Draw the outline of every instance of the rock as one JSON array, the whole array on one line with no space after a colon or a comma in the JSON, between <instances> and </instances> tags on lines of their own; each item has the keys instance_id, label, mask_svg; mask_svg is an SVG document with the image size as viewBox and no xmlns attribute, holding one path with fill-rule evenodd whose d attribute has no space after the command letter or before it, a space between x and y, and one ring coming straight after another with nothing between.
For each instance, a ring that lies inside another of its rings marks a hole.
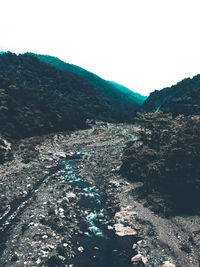
<instances>
[{"instance_id":1,"label":"rock","mask_svg":"<svg viewBox=\"0 0 200 267\"><path fill-rule=\"evenodd\" d=\"M133 244L132 248L135 249L137 248L137 244Z\"/></svg>"},{"instance_id":2,"label":"rock","mask_svg":"<svg viewBox=\"0 0 200 267\"><path fill-rule=\"evenodd\" d=\"M64 212L64 209L63 208L59 208L59 212L62 213Z\"/></svg>"},{"instance_id":3,"label":"rock","mask_svg":"<svg viewBox=\"0 0 200 267\"><path fill-rule=\"evenodd\" d=\"M78 251L82 253L84 250L84 249L81 245L79 248L78 246Z\"/></svg>"},{"instance_id":4,"label":"rock","mask_svg":"<svg viewBox=\"0 0 200 267\"><path fill-rule=\"evenodd\" d=\"M59 256L57 257L63 261L65 261L66 258L60 255L57 255Z\"/></svg>"},{"instance_id":5,"label":"rock","mask_svg":"<svg viewBox=\"0 0 200 267\"><path fill-rule=\"evenodd\" d=\"M36 263L38 266L41 262L41 259L37 259Z\"/></svg>"},{"instance_id":6,"label":"rock","mask_svg":"<svg viewBox=\"0 0 200 267\"><path fill-rule=\"evenodd\" d=\"M55 248L55 246L51 244L49 244L45 247L49 250L51 250Z\"/></svg>"},{"instance_id":7,"label":"rock","mask_svg":"<svg viewBox=\"0 0 200 267\"><path fill-rule=\"evenodd\" d=\"M66 153L62 152L56 152L58 153L54 153L54 156L58 157L62 159L62 158L66 158Z\"/></svg>"},{"instance_id":8,"label":"rock","mask_svg":"<svg viewBox=\"0 0 200 267\"><path fill-rule=\"evenodd\" d=\"M68 193L67 192L66 196L68 199L71 198L76 198L76 195L72 192Z\"/></svg>"},{"instance_id":9,"label":"rock","mask_svg":"<svg viewBox=\"0 0 200 267\"><path fill-rule=\"evenodd\" d=\"M104 218L104 214L103 213L99 213L98 216L100 218Z\"/></svg>"},{"instance_id":10,"label":"rock","mask_svg":"<svg viewBox=\"0 0 200 267\"><path fill-rule=\"evenodd\" d=\"M162 267L174 267L176 266L168 261L166 261L162 263Z\"/></svg>"},{"instance_id":11,"label":"rock","mask_svg":"<svg viewBox=\"0 0 200 267\"><path fill-rule=\"evenodd\" d=\"M140 254L139 254L135 255L135 256L131 258L131 263L132 261L133 265L143 264L143 266L146 264L147 260L147 258Z\"/></svg>"},{"instance_id":12,"label":"rock","mask_svg":"<svg viewBox=\"0 0 200 267\"><path fill-rule=\"evenodd\" d=\"M123 224L119 223L117 224L115 224L114 227L117 235L120 236L133 235L137 235L137 232L135 230L128 226L124 226Z\"/></svg>"}]
</instances>

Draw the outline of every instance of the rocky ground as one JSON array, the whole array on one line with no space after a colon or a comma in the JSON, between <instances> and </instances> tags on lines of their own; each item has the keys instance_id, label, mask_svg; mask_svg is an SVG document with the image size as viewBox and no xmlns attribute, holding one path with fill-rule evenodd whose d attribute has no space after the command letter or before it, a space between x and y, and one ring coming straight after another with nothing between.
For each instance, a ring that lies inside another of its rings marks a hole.
<instances>
[{"instance_id":1,"label":"rocky ground","mask_svg":"<svg viewBox=\"0 0 200 267\"><path fill-rule=\"evenodd\" d=\"M13 146L13 160L1 165L0 174L0 266L41 266L100 267L159 266L199 267L200 221L200 216L175 216L167 218L160 217L147 208L143 207L143 200L139 200L137 193L138 183L132 184L119 175L118 171L121 164L121 157L127 142L132 141L136 138L137 129L134 125L97 123L90 129L67 133L59 133L38 137L34 137L22 140Z\"/></svg>"}]
</instances>

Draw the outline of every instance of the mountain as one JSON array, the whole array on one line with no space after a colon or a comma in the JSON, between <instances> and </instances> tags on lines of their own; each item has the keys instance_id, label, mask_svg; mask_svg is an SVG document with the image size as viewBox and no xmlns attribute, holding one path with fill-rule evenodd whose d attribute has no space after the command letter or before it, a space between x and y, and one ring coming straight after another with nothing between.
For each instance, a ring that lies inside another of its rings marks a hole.
<instances>
[{"instance_id":1,"label":"mountain","mask_svg":"<svg viewBox=\"0 0 200 267\"><path fill-rule=\"evenodd\" d=\"M200 74L191 78L187 78L170 87L165 88L159 91L157 90L151 93L142 106L142 110L146 112L158 111L162 111L165 113L170 112L174 115L183 114L187 115L192 114L200 114Z\"/></svg>"},{"instance_id":2,"label":"mountain","mask_svg":"<svg viewBox=\"0 0 200 267\"><path fill-rule=\"evenodd\" d=\"M129 118L137 109L145 101L146 97L134 92L127 88L114 82L107 81L92 73L82 68L72 64L66 63L55 57L50 56L46 55L40 55L32 53L26 53L35 57L42 61L55 67L58 69L68 71L78 75L87 80L97 89L104 98L110 102L114 110L117 117L121 117L121 121L122 120Z\"/></svg>"},{"instance_id":3,"label":"mountain","mask_svg":"<svg viewBox=\"0 0 200 267\"><path fill-rule=\"evenodd\" d=\"M147 98L147 97L142 95L138 93L136 93L132 91L126 87L119 84L115 82L111 81L110 82L116 89L117 90L123 94L125 99L129 100L130 101L135 101L137 104L142 105Z\"/></svg>"},{"instance_id":4,"label":"mountain","mask_svg":"<svg viewBox=\"0 0 200 267\"><path fill-rule=\"evenodd\" d=\"M125 99L118 94L110 93L111 100L103 95L89 80L74 72L56 68L40 60L34 56L26 54L17 56L11 52L0 54L0 135L5 137L18 138L42 134L62 130L82 128L86 127L86 120L89 119L101 120L113 122L122 121L131 119L135 110L140 105ZM76 71L78 69L82 72L87 73L87 71L75 66ZM96 77L95 75L88 73L88 75ZM119 108L116 104L119 103Z\"/></svg>"},{"instance_id":5,"label":"mountain","mask_svg":"<svg viewBox=\"0 0 200 267\"><path fill-rule=\"evenodd\" d=\"M30 136L69 129L84 128L86 125L86 119L95 119L111 121L117 121L118 119L113 110L111 105L100 95L91 83L79 76L70 72L59 70L41 61L34 57L26 55L17 55L10 53L0 54L0 135L7 137L18 138Z\"/></svg>"}]
</instances>

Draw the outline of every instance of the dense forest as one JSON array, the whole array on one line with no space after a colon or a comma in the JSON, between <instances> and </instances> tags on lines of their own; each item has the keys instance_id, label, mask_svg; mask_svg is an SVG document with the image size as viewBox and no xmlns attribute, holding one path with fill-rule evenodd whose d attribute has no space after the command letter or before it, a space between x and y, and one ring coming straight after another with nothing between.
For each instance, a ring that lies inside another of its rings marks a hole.
<instances>
[{"instance_id":1,"label":"dense forest","mask_svg":"<svg viewBox=\"0 0 200 267\"><path fill-rule=\"evenodd\" d=\"M151 93L144 103L142 107L142 111L146 112L159 111L166 112L164 113L171 112L175 117L179 114L183 114L187 115L192 114L200 114L200 75L197 75L192 78L185 79L170 87L165 88L159 91L157 90Z\"/></svg>"},{"instance_id":2,"label":"dense forest","mask_svg":"<svg viewBox=\"0 0 200 267\"><path fill-rule=\"evenodd\" d=\"M134 92L127 88L117 83L113 82L107 81L92 73L78 66L72 64L66 63L55 57L50 56L46 55L40 55L32 53L27 53L27 55L31 55L46 63L55 67L58 69L68 71L78 75L83 78L88 80L98 91L103 97L111 103L113 110L114 108L115 115L122 118L122 121L127 118L134 113L137 108L142 105L146 98L146 97Z\"/></svg>"},{"instance_id":3,"label":"dense forest","mask_svg":"<svg viewBox=\"0 0 200 267\"><path fill-rule=\"evenodd\" d=\"M116 121L131 120L134 110L139 106L135 103L130 113L127 113L127 101L122 98L120 102L121 108L117 111L117 106L113 104L112 100L103 96L100 91L91 83L86 79L77 74L65 70L61 70L50 65L30 55L17 55L10 53L0 54L0 135L7 137L18 138L42 134L54 131L58 131L70 129L83 128L86 126L86 120L91 119L109 121ZM122 111L123 107L125 112Z\"/></svg>"}]
</instances>

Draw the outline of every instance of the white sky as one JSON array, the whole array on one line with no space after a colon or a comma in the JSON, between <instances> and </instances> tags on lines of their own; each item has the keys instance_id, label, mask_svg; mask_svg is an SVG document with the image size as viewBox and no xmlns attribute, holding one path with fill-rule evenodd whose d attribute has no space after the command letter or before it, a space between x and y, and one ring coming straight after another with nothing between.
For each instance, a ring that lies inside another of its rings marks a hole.
<instances>
[{"instance_id":1,"label":"white sky","mask_svg":"<svg viewBox=\"0 0 200 267\"><path fill-rule=\"evenodd\" d=\"M0 0L0 51L9 51L20 53L29 51L41 54L46 54L56 56L65 61L82 67L108 80L112 80L126 86L132 90L146 95L155 89L161 89L166 86L170 86L187 77L192 77L200 72L200 0L194 0L71 0Z\"/></svg>"}]
</instances>

